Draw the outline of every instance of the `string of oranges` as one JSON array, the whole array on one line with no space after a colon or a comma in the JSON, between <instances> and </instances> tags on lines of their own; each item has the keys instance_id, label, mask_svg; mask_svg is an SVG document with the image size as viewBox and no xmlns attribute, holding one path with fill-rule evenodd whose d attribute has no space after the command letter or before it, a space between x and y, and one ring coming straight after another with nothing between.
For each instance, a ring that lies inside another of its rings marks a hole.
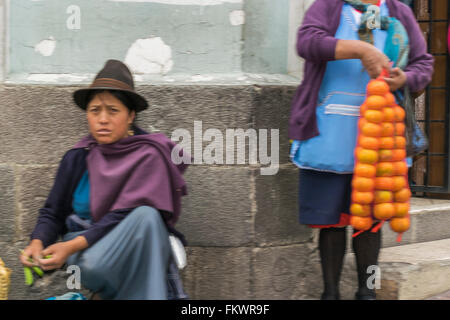
<instances>
[{"instance_id":1,"label":"string of oranges","mask_svg":"<svg viewBox=\"0 0 450 320\"><path fill-rule=\"evenodd\" d=\"M396 104L394 95L389 91L389 87L383 79L384 71L381 76L369 82L366 90L367 96L365 101L360 108L360 118L358 124L358 138L355 150L355 160L354 173L352 181L352 195L350 225L361 232L371 229L375 219L381 221L378 227L371 230L375 232L381 227L384 222L389 220L391 229L399 234L399 242L402 234L410 228L410 218L409 214L411 193L408 182L408 169L406 161L405 114L404 109Z\"/></svg>"}]
</instances>

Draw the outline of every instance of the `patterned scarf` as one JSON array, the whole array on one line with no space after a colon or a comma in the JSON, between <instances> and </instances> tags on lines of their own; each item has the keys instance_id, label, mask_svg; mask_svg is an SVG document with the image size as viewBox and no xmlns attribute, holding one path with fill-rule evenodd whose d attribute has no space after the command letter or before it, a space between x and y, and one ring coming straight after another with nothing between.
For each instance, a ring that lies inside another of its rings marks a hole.
<instances>
[{"instance_id":1,"label":"patterned scarf","mask_svg":"<svg viewBox=\"0 0 450 320\"><path fill-rule=\"evenodd\" d=\"M409 38L406 30L400 21L396 18L385 16L380 16L380 28L388 32L384 52L390 60L394 62L393 67L397 67L404 69L407 65L409 53ZM358 0L342 0L358 10L362 12L361 22L358 31L359 39L374 45L372 30L368 26L368 21L372 21L375 17L375 13L373 11L369 10L370 4L366 4Z\"/></svg>"}]
</instances>

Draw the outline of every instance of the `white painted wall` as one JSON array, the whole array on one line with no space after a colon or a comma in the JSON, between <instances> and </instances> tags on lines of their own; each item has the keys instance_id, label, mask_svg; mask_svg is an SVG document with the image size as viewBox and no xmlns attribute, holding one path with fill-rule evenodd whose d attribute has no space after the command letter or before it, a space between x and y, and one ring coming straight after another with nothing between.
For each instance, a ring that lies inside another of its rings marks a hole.
<instances>
[{"instance_id":1,"label":"white painted wall","mask_svg":"<svg viewBox=\"0 0 450 320\"><path fill-rule=\"evenodd\" d=\"M220 5L226 3L243 3L243 0L110 0L108 1L117 2L143 2L156 3L174 5L200 5L204 6L213 5Z\"/></svg>"},{"instance_id":2,"label":"white painted wall","mask_svg":"<svg viewBox=\"0 0 450 320\"><path fill-rule=\"evenodd\" d=\"M7 45L7 16L6 18L7 13L6 0L0 0L0 82L4 81L6 74L6 69L7 49L6 51Z\"/></svg>"}]
</instances>

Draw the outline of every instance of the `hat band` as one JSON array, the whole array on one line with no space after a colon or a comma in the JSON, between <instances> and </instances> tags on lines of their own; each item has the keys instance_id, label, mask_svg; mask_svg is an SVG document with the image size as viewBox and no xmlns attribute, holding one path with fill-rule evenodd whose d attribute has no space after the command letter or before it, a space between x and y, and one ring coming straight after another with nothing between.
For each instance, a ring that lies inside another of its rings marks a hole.
<instances>
[{"instance_id":1,"label":"hat band","mask_svg":"<svg viewBox=\"0 0 450 320\"><path fill-rule=\"evenodd\" d=\"M90 88L101 87L108 87L121 89L133 91L135 90L127 84L121 81L115 79L109 78L97 78L99 79L95 79L93 83L91 84Z\"/></svg>"}]
</instances>

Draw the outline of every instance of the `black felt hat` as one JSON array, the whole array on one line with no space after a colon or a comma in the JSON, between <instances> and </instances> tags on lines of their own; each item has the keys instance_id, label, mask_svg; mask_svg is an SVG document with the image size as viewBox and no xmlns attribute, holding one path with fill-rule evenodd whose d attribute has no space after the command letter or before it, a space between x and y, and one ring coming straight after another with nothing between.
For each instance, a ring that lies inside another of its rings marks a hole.
<instances>
[{"instance_id":1,"label":"black felt hat","mask_svg":"<svg viewBox=\"0 0 450 320\"><path fill-rule=\"evenodd\" d=\"M133 77L127 66L122 62L118 60L111 60L113 59L107 61L102 70L98 73L93 82L88 88L80 89L73 93L73 97L76 104L82 109L86 110L86 99L90 92L94 90L114 90L123 92L129 97L133 104L133 109L137 112L144 110L149 107L145 98L136 92L135 93Z\"/></svg>"}]
</instances>

